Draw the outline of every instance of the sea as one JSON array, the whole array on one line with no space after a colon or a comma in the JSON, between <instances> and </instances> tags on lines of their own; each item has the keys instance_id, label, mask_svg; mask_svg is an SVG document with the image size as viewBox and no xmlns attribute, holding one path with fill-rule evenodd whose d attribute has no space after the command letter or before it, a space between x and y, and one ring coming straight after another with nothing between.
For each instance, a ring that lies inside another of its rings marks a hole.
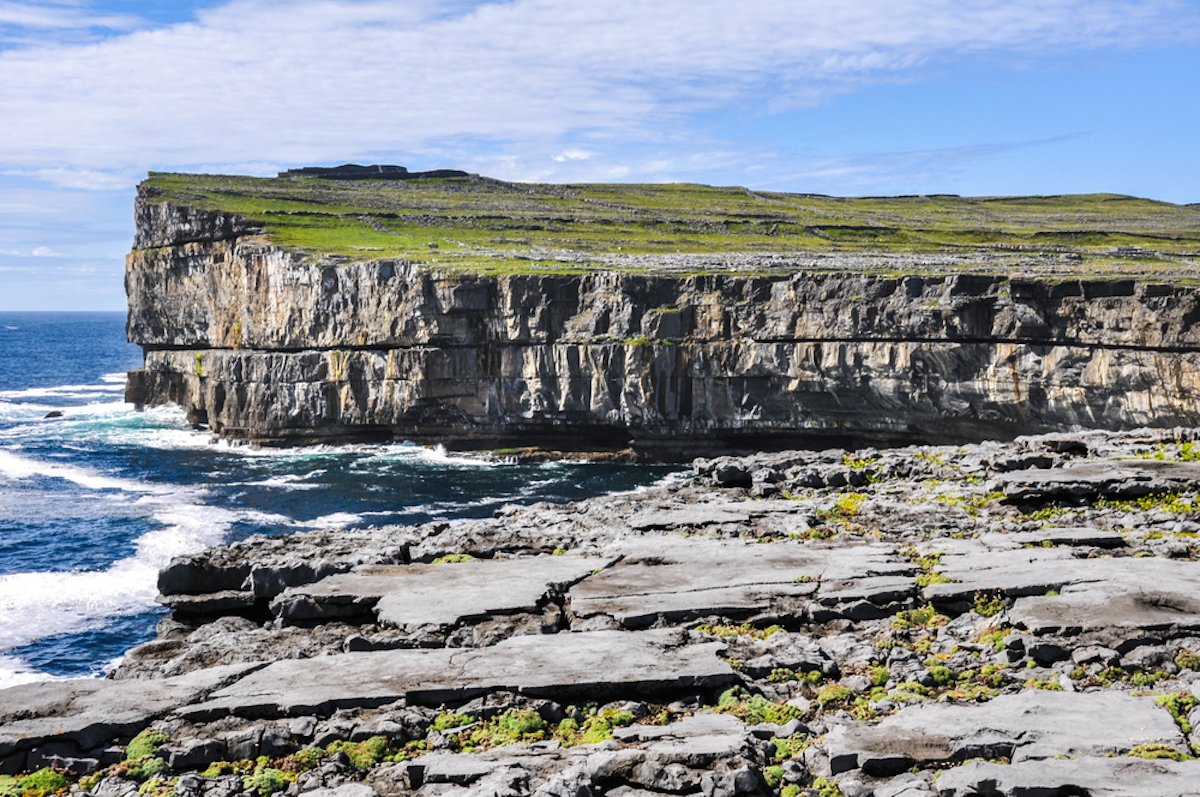
<instances>
[{"instance_id":1,"label":"sea","mask_svg":"<svg viewBox=\"0 0 1200 797\"><path fill-rule=\"evenodd\" d=\"M141 350L125 341L123 313L6 313L0 313L0 686L67 677L99 677L117 664L126 649L152 638L165 610L155 603L157 571L174 557L256 534L288 534L318 529L354 528L489 516L505 503L562 502L644 487L670 477L673 468L585 463L497 464L407 442L273 449L219 442L205 431L190 428L179 408L163 407L140 412L122 400L126 372L141 365Z\"/></svg>"}]
</instances>

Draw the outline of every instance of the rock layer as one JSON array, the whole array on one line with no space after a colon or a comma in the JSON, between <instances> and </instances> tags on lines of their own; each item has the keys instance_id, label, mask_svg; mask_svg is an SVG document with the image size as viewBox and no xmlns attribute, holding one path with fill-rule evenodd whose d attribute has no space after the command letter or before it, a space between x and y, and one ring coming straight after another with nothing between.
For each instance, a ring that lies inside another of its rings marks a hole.
<instances>
[{"instance_id":1,"label":"rock layer","mask_svg":"<svg viewBox=\"0 0 1200 797\"><path fill-rule=\"evenodd\" d=\"M1194 795L1200 770L1200 540L1197 429L1043 436L969 446L766 454L694 462L692 475L648 490L563 505L512 506L482 520L253 538L175 560L160 576L161 599L175 610L154 641L129 651L111 679L54 682L0 690L0 772L27 772L50 764L82 778L75 793L112 797L169 788L182 797L337 795L343 797L750 795L789 797L956 797L968 795ZM1034 484L1069 485L1059 492L1030 491Z\"/></svg>"},{"instance_id":2,"label":"rock layer","mask_svg":"<svg viewBox=\"0 0 1200 797\"><path fill-rule=\"evenodd\" d=\"M690 276L659 269L653 257L635 257L601 271L568 274L439 272L396 260L358 261L311 255L274 246L245 218L173 205L143 190L138 199L135 250L127 259L128 337L145 349L145 368L130 375L127 396L141 406L175 402L223 437L273 442L393 436L471 446L529 442L570 449L635 448L672 457L708 446L772 447L844 440L949 442L1074 426L1109 429L1200 423L1200 305L1193 287L1134 280L1057 280L974 275L904 276L807 271L805 256L772 260L769 272L756 273L752 255L738 268ZM896 264L936 271L939 255Z\"/></svg>"}]
</instances>

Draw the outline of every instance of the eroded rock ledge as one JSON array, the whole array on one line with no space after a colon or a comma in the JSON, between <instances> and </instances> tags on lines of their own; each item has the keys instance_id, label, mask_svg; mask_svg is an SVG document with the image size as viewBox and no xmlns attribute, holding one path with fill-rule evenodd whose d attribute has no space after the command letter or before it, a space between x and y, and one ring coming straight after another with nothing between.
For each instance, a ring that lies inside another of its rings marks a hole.
<instances>
[{"instance_id":1,"label":"eroded rock ledge","mask_svg":"<svg viewBox=\"0 0 1200 797\"><path fill-rule=\"evenodd\" d=\"M174 610L154 641L130 651L111 679L27 685L0 692L0 766L12 773L54 766L83 778L70 788L100 797L169 792L188 797L317 793L350 797L506 795L875 795L1194 795L1200 745L1200 430L1045 435L971 446L784 453L697 461L690 476L653 489L566 505L508 506L486 520L256 538L176 560L160 575L161 600Z\"/></svg>"},{"instance_id":2,"label":"eroded rock ledge","mask_svg":"<svg viewBox=\"0 0 1200 797\"><path fill-rule=\"evenodd\" d=\"M364 261L291 250L269 243L260 226L236 215L174 205L144 187L138 198L136 250L128 257L129 338L145 349L145 368L130 375L127 396L140 406L178 402L194 421L227 438L272 442L398 437L474 448L533 444L566 450L635 449L648 456L676 459L715 450L974 440L1074 427L1115 429L1200 424L1200 307L1194 286L1138 279L984 276L979 273L1034 273L1064 255L1034 254L1003 261L986 254L815 254L604 256L580 273L475 273L434 268L394 259Z\"/></svg>"}]
</instances>

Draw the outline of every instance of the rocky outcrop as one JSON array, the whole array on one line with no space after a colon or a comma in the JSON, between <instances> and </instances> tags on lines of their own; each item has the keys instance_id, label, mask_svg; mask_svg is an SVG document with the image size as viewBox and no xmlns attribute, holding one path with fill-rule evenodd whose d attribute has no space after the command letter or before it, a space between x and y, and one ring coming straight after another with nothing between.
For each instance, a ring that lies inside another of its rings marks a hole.
<instances>
[{"instance_id":1,"label":"rocky outcrop","mask_svg":"<svg viewBox=\"0 0 1200 797\"><path fill-rule=\"evenodd\" d=\"M78 779L79 793L107 797L170 789L182 797L337 795L344 797L743 795L790 797L956 797L970 795L1195 795L1200 766L1200 534L1197 429L1046 436L955 447L779 453L696 461L691 475L654 488L566 505L510 506L483 520L253 538L175 560L160 576L161 600L174 610L154 641L129 651L112 677L20 686L0 692L0 772L27 773L50 765ZM1041 478L1069 472L1075 489L1054 495L1026 491Z\"/></svg>"},{"instance_id":2,"label":"rocky outcrop","mask_svg":"<svg viewBox=\"0 0 1200 797\"><path fill-rule=\"evenodd\" d=\"M725 257L718 271L693 258L680 269L670 257L609 257L606 270L571 273L474 273L430 270L402 261L317 257L272 245L256 225L233 214L200 211L163 201L145 187L138 197L136 250L127 258L128 336L145 350L145 368L130 375L128 397L142 406L174 401L222 437L272 442L392 436L476 447L532 443L575 450L633 447L672 458L708 446L756 449L835 442L956 441L1067 427L1120 428L1200 423L1200 307L1194 287L1138 280L1054 280L963 274L962 256L898 256L890 265L906 276L854 273L854 258Z\"/></svg>"}]
</instances>

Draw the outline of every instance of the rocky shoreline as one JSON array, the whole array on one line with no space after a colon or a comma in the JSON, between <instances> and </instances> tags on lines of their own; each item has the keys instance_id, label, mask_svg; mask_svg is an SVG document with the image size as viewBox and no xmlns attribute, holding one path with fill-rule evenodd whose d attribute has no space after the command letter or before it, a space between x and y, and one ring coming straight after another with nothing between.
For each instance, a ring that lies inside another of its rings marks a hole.
<instances>
[{"instance_id":1,"label":"rocky shoreline","mask_svg":"<svg viewBox=\"0 0 1200 797\"><path fill-rule=\"evenodd\" d=\"M261 537L176 560L160 574L161 601L172 610L155 640L130 651L110 679L48 682L0 691L0 770L0 793L46 794L63 790L103 797L266 797L271 794L404 795L804 795L864 797L1066 794L1195 795L1200 738L1200 429L1053 434L970 446L786 452L695 461L691 473L650 489L563 505L508 506L485 520Z\"/></svg>"}]
</instances>

